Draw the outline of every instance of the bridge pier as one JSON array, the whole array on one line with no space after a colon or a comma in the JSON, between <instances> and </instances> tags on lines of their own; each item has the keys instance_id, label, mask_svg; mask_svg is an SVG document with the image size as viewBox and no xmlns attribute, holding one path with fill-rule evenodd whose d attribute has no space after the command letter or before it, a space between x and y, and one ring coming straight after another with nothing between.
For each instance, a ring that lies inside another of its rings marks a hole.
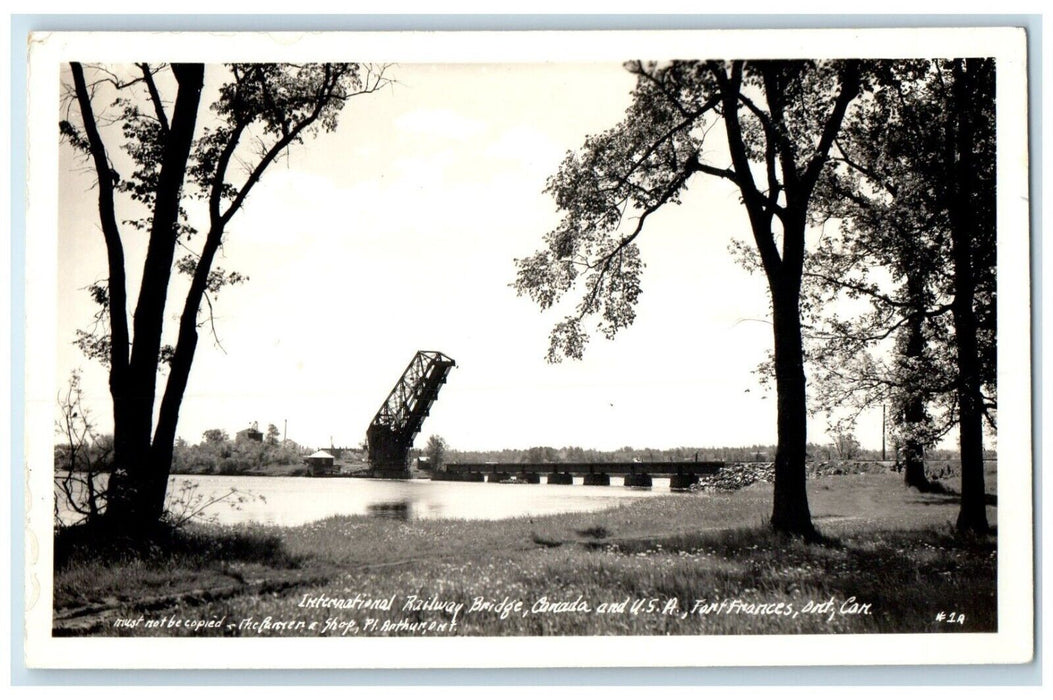
<instances>
[{"instance_id":1,"label":"bridge pier","mask_svg":"<svg viewBox=\"0 0 1053 700\"><path fill-rule=\"evenodd\" d=\"M590 473L583 476L583 484L586 486L610 486L610 476L605 473Z\"/></svg>"},{"instance_id":2,"label":"bridge pier","mask_svg":"<svg viewBox=\"0 0 1053 700\"><path fill-rule=\"evenodd\" d=\"M511 474L506 472L493 472L486 475L486 482L495 483L508 480L511 478Z\"/></svg>"},{"instance_id":3,"label":"bridge pier","mask_svg":"<svg viewBox=\"0 0 1053 700\"><path fill-rule=\"evenodd\" d=\"M670 476L670 490L686 490L700 481L698 475L692 474L676 474Z\"/></svg>"},{"instance_id":4,"label":"bridge pier","mask_svg":"<svg viewBox=\"0 0 1053 700\"><path fill-rule=\"evenodd\" d=\"M547 484L568 485L573 485L573 475L565 472L552 472L547 477Z\"/></svg>"},{"instance_id":5,"label":"bridge pier","mask_svg":"<svg viewBox=\"0 0 1053 700\"><path fill-rule=\"evenodd\" d=\"M525 483L534 484L540 484L540 475L535 472L523 472L516 475L517 480L521 481Z\"/></svg>"},{"instance_id":6,"label":"bridge pier","mask_svg":"<svg viewBox=\"0 0 1053 700\"><path fill-rule=\"evenodd\" d=\"M407 467L375 467L368 472L370 478L407 480L411 478L410 470Z\"/></svg>"},{"instance_id":7,"label":"bridge pier","mask_svg":"<svg viewBox=\"0 0 1053 700\"><path fill-rule=\"evenodd\" d=\"M624 476L624 485L627 487L652 487L652 478L649 474L643 473L631 473Z\"/></svg>"}]
</instances>

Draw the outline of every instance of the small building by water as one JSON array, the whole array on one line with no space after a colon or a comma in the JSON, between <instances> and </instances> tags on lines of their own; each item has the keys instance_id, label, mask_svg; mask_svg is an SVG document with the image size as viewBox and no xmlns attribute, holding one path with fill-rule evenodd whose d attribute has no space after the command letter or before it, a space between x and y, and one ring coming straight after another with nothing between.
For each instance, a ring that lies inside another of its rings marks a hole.
<instances>
[{"instance_id":1,"label":"small building by water","mask_svg":"<svg viewBox=\"0 0 1053 700\"><path fill-rule=\"evenodd\" d=\"M311 476L328 476L336 473L335 459L333 455L323 450L319 450L306 457L304 461L310 469Z\"/></svg>"}]
</instances>

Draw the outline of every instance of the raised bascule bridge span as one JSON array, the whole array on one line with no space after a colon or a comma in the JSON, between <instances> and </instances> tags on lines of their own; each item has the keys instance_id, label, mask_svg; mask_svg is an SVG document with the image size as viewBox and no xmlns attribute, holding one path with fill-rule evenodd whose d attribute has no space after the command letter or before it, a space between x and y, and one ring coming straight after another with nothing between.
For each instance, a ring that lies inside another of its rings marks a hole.
<instances>
[{"instance_id":1,"label":"raised bascule bridge span","mask_svg":"<svg viewBox=\"0 0 1053 700\"><path fill-rule=\"evenodd\" d=\"M384 478L409 478L409 454L413 442L447 378L449 371L457 365L453 359L438 351L418 351L413 358L375 416L367 431L368 459L370 466L370 476Z\"/></svg>"},{"instance_id":2,"label":"raised bascule bridge span","mask_svg":"<svg viewBox=\"0 0 1053 700\"><path fill-rule=\"evenodd\" d=\"M624 476L624 486L651 487L653 477L669 477L671 489L685 489L698 482L700 476L715 474L725 466L723 461L699 461L645 462L579 462L519 464L501 463L453 463L446 465L445 471L433 473L432 480L540 483L543 475L548 484L572 485L574 476L581 476L585 486L609 486L611 475Z\"/></svg>"}]
</instances>

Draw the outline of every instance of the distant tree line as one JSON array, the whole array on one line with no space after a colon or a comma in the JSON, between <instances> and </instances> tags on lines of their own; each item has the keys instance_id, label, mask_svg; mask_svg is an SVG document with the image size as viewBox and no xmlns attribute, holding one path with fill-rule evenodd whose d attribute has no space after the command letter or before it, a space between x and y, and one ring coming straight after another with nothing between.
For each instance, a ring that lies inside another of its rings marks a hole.
<instances>
[{"instance_id":1,"label":"distant tree line","mask_svg":"<svg viewBox=\"0 0 1053 700\"><path fill-rule=\"evenodd\" d=\"M539 446L519 449L509 448L498 450L457 450L448 448L444 442L440 455L425 449L423 456L431 464L494 462L504 464L527 464L589 462L604 463L638 461L642 462L713 461L736 462L771 462L776 445L755 445L731 447L619 448L615 450L602 450L570 446L561 447ZM231 439L224 430L208 430L200 443L192 445L182 438L176 440L172 473L197 474L244 474L272 465L298 465L309 450L288 439L281 443ZM112 456L112 435L104 435L88 446L74 450L67 444L57 444L55 448L55 471L85 472L90 469L107 473ZM809 443L807 449L808 459L819 461L840 461L844 460L879 461L883 457L880 450L863 448L850 436L841 436L828 444ZM959 459L959 451L931 449L925 454L930 461L955 461ZM894 450L887 450L886 461L893 464L899 462ZM994 451L987 450L987 458L994 458Z\"/></svg>"},{"instance_id":2,"label":"distant tree line","mask_svg":"<svg viewBox=\"0 0 1053 700\"><path fill-rule=\"evenodd\" d=\"M223 429L206 430L200 443L192 445L182 438L177 439L173 452L172 473L218 474L231 475L255 471L270 465L288 465L301 464L306 450L292 440L279 441L277 429L271 424L264 439L259 441L239 435L232 439Z\"/></svg>"},{"instance_id":3,"label":"distant tree line","mask_svg":"<svg viewBox=\"0 0 1053 700\"><path fill-rule=\"evenodd\" d=\"M601 450L578 447L564 447L538 446L522 449L480 450L460 450L447 448L444 459L448 463L477 463L494 462L504 464L529 464L587 462L603 463L636 461L645 462L708 461L741 462L772 462L777 446L756 444L747 446L719 447L635 448L628 446L612 450ZM828 444L808 443L807 448L808 459L814 461L878 461L882 459L881 449L863 449L852 436L840 436ZM926 457L933 461L955 461L959 459L959 451L930 449ZM894 464L899 461L894 450L886 450L888 463Z\"/></svg>"},{"instance_id":4,"label":"distant tree line","mask_svg":"<svg viewBox=\"0 0 1053 700\"><path fill-rule=\"evenodd\" d=\"M255 440L239 434L232 439L225 430L217 428L206 430L198 444L191 444L183 438L177 438L173 452L172 473L193 474L217 474L230 475L251 473L269 466L301 465L307 449L290 440L280 440L277 428L271 424L263 440ZM54 454L56 473L103 474L113 470L113 435L95 435L89 432L91 439L67 439L55 445Z\"/></svg>"}]
</instances>

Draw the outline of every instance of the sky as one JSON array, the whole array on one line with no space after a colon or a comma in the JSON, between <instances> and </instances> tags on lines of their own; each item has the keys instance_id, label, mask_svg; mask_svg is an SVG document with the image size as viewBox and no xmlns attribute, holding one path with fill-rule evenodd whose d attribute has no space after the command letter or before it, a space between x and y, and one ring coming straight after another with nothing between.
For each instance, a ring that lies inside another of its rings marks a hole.
<instances>
[{"instance_id":1,"label":"sky","mask_svg":"<svg viewBox=\"0 0 1053 700\"><path fill-rule=\"evenodd\" d=\"M215 302L215 324L221 346L203 331L182 409L178 434L194 444L210 427L235 432L253 423L275 425L304 446L354 446L363 441L367 426L416 350L441 350L457 362L416 443L439 434L456 450L578 445L591 448L751 445L775 443L775 394L760 387L755 371L772 346L766 282L742 269L727 249L732 239L751 240L746 214L732 185L710 178L693 179L681 204L653 215L639 241L645 268L635 324L611 341L595 336L581 361L545 362L549 329L564 315L559 308L545 313L511 288L516 260L534 253L560 216L544 187L568 150L578 149L586 136L616 125L629 102L633 79L619 64L394 65L389 73L397 82L380 93L354 99L343 112L337 130L309 140L269 169L228 228L218 266L248 275L247 283L222 290ZM105 369L85 358L73 344L76 329L89 326L94 309L84 288L105 274L105 249L98 223L93 174L65 147L60 150L58 378L79 368L92 417L105 432L111 428ZM133 232L127 236L129 284L134 299L144 248ZM862 418L857 435L865 447L880 448L880 409ZM810 441L827 442L822 417L809 421ZM169 299L168 320L174 327L181 304L178 284ZM207 85L214 88L223 75L221 66L207 67ZM710 156L718 166L726 159L717 148Z\"/></svg>"}]
</instances>

